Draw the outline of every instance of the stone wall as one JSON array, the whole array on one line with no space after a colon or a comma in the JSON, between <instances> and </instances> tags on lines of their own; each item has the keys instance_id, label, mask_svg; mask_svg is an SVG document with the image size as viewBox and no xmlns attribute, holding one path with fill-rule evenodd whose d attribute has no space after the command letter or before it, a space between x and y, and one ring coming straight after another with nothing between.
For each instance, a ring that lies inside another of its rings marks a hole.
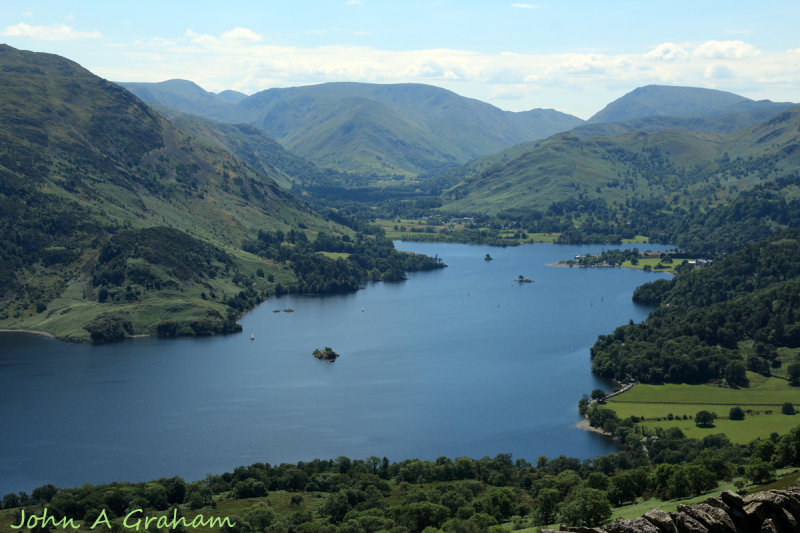
<instances>
[{"instance_id":1,"label":"stone wall","mask_svg":"<svg viewBox=\"0 0 800 533\"><path fill-rule=\"evenodd\" d=\"M800 488L794 487L786 490L770 490L752 494L745 497L726 490L718 497L709 498L702 503L691 506L680 504L676 512L668 513L657 509L649 512L642 517L630 520L619 520L607 526L596 528L562 526L559 530L577 533L771 533L800 533ZM550 532L554 530L543 529L541 533Z\"/></svg>"}]
</instances>

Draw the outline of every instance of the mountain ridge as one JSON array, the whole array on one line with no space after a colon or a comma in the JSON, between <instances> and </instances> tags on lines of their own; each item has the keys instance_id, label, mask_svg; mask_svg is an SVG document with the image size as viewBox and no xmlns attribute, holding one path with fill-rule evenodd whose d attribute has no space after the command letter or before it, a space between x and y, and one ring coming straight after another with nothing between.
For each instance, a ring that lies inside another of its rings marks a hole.
<instances>
[{"instance_id":1,"label":"mountain ridge","mask_svg":"<svg viewBox=\"0 0 800 533\"><path fill-rule=\"evenodd\" d=\"M176 94L158 96L153 90L154 85L166 91L176 84L122 84L149 103L158 103L223 122L255 124L290 150L316 163L339 171L378 176L416 176L447 165L452 166L524 141L542 138L582 123L582 119L552 110L534 110L517 113L502 110L484 102L463 97L445 89L423 84L373 84L349 82L336 82L298 87L267 89L242 99L234 105L219 107L220 97L209 96L203 100L184 98L179 105L173 102ZM365 99L374 101L373 114L354 118L353 106ZM338 161L320 147L337 145L344 161ZM363 134L348 137L341 129L346 115L350 115L349 132L363 130ZM379 130L394 141L381 145L371 133Z\"/></svg>"}]
</instances>

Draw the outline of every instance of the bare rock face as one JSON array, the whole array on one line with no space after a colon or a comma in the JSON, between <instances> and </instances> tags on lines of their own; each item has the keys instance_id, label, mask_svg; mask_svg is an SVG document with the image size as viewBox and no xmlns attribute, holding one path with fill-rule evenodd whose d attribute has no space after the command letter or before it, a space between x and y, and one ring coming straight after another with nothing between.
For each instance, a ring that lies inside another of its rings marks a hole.
<instances>
[{"instance_id":1,"label":"bare rock face","mask_svg":"<svg viewBox=\"0 0 800 533\"><path fill-rule=\"evenodd\" d=\"M644 515L644 518L653 524L659 532L674 533L678 533L677 526L669 514L659 509L654 509Z\"/></svg>"},{"instance_id":2,"label":"bare rock face","mask_svg":"<svg viewBox=\"0 0 800 533\"><path fill-rule=\"evenodd\" d=\"M800 487L793 487L786 490L772 490L760 492L744 497L726 490L717 498L709 498L704 502L693 506L679 505L676 512L669 513L656 509L647 513L642 517L631 520L619 520L609 525L598 528L572 528L561 525L560 530L576 533L749 533L800 533ZM541 533L545 533L552 530L543 529Z\"/></svg>"},{"instance_id":3,"label":"bare rock face","mask_svg":"<svg viewBox=\"0 0 800 533\"><path fill-rule=\"evenodd\" d=\"M606 528L607 533L661 533L661 530L645 518L640 517L632 520L618 520Z\"/></svg>"}]
</instances>

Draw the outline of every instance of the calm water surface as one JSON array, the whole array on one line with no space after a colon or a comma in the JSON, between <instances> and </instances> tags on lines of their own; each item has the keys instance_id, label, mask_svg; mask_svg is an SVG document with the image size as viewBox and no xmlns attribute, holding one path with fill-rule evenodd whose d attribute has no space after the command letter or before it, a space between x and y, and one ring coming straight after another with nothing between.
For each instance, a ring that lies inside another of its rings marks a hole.
<instances>
[{"instance_id":1,"label":"calm water surface","mask_svg":"<svg viewBox=\"0 0 800 533\"><path fill-rule=\"evenodd\" d=\"M598 253L602 246L531 245L512 248L430 243L398 243L398 248L442 257L449 267L440 271L411 274L405 283L374 283L353 294L331 297L284 297L266 302L242 319L243 334L208 338L167 340L143 338L105 346L75 345L27 334L0 334L0 397L4 412L0 443L0 494L30 489L48 483L63 487L120 480L140 481L178 474L190 481L256 462L281 463L341 456L436 459L440 455L480 457L506 453L532 461L541 455L587 458L613 451L613 445L598 436L576 429L578 400L582 394L606 385L590 374L589 348L598 336L621 324L644 319L649 309L630 302L634 287L665 275L622 269L575 269L547 267L549 263L587 252ZM332 365L313 359L312 350L330 345L342 356ZM535 283L515 283L519 275L533 279ZM295 312L272 312L290 307ZM483 261L488 252L495 260Z\"/></svg>"}]
</instances>

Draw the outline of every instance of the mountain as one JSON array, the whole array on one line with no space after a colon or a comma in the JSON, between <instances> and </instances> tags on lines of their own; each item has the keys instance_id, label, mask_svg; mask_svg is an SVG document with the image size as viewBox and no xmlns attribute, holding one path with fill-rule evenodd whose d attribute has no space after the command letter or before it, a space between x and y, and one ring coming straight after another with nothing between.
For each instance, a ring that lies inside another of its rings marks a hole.
<instances>
[{"instance_id":1,"label":"mountain","mask_svg":"<svg viewBox=\"0 0 800 533\"><path fill-rule=\"evenodd\" d=\"M779 103L767 101L749 102L734 105L727 113L708 116L696 116L684 117L653 115L621 122L599 123L589 123L573 128L570 132L582 138L618 135L628 131L636 131L653 132L663 130L679 130L701 132L727 133L754 125L767 120L779 112L797 105L793 103Z\"/></svg>"},{"instance_id":2,"label":"mountain","mask_svg":"<svg viewBox=\"0 0 800 533\"><path fill-rule=\"evenodd\" d=\"M638 88L609 104L585 123L572 129L572 133L582 138L617 135L629 131L642 131L651 132L668 129L701 132L727 133L759 123L797 104L773 102L766 100L756 101L731 93L717 90L687 87L650 85Z\"/></svg>"},{"instance_id":3,"label":"mountain","mask_svg":"<svg viewBox=\"0 0 800 533\"><path fill-rule=\"evenodd\" d=\"M234 105L246 97L246 95L233 91L226 91L218 95L206 91L191 81L175 79L157 83L138 83L134 82L119 84L147 103L157 103L172 109L186 113L199 114L196 110L201 109L205 111L200 115L217 120L226 113L230 106Z\"/></svg>"},{"instance_id":4,"label":"mountain","mask_svg":"<svg viewBox=\"0 0 800 533\"><path fill-rule=\"evenodd\" d=\"M557 135L543 141L525 144L486 159L483 164L472 163L461 176L461 181L443 194L443 210L450 212L495 214L510 210L545 210L553 203L571 199L596 200L609 205L622 205L633 200L661 200L677 204L709 205L730 200L741 191L762 182L795 172L800 168L800 107L796 106L756 125L726 134L667 130L650 133L628 132L612 137L594 137L582 139L570 132Z\"/></svg>"},{"instance_id":5,"label":"mountain","mask_svg":"<svg viewBox=\"0 0 800 533\"><path fill-rule=\"evenodd\" d=\"M518 113L503 111L489 104L463 97L441 88L418 84L399 84L331 83L309 86L266 90L220 108L223 97L209 93L202 97L186 88L187 81L180 84L171 81L158 84L130 83L122 84L149 103L156 103L223 122L252 124L262 129L288 149L322 166L346 172L378 176L409 176L426 175L526 141L540 139L582 124L582 119L556 111L540 109Z\"/></svg>"},{"instance_id":6,"label":"mountain","mask_svg":"<svg viewBox=\"0 0 800 533\"><path fill-rule=\"evenodd\" d=\"M603 109L590 118L587 123L591 124L617 122L622 122L650 116L695 117L708 116L724 113L733 106L752 101L744 97L728 92L710 89L672 86L651 85L638 88L610 103Z\"/></svg>"},{"instance_id":7,"label":"mountain","mask_svg":"<svg viewBox=\"0 0 800 533\"><path fill-rule=\"evenodd\" d=\"M350 231L323 218L282 189L273 179L236 159L230 152L180 130L127 91L58 56L20 51L5 45L0 46L0 302L0 327L44 330L66 339L105 341L139 333L204 334L236 330L235 320L243 310L299 279L286 259L274 260L243 251L242 243L273 231L294 235Z\"/></svg>"}]
</instances>

